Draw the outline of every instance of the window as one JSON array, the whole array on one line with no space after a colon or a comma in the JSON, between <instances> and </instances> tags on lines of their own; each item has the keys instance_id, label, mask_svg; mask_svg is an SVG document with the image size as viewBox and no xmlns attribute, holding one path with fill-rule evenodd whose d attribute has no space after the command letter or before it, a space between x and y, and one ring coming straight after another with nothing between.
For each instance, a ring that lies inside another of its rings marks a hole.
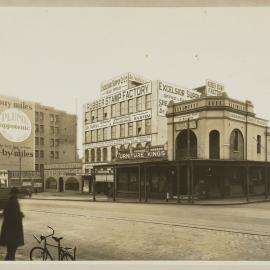
<instances>
[{"instance_id":1,"label":"window","mask_svg":"<svg viewBox=\"0 0 270 270\"><path fill-rule=\"evenodd\" d=\"M120 102L120 114L123 115L127 114L127 105L126 107L127 103L124 101L122 102Z\"/></svg>"},{"instance_id":2,"label":"window","mask_svg":"<svg viewBox=\"0 0 270 270\"><path fill-rule=\"evenodd\" d=\"M113 104L111 107L111 117L116 117L116 104Z\"/></svg>"},{"instance_id":3,"label":"window","mask_svg":"<svg viewBox=\"0 0 270 270\"><path fill-rule=\"evenodd\" d=\"M87 148L85 151L85 161L86 163L89 162L89 151Z\"/></svg>"},{"instance_id":4,"label":"window","mask_svg":"<svg viewBox=\"0 0 270 270\"><path fill-rule=\"evenodd\" d=\"M59 141L60 143L59 139L56 139L55 142L55 146L59 146Z\"/></svg>"},{"instance_id":5,"label":"window","mask_svg":"<svg viewBox=\"0 0 270 270\"><path fill-rule=\"evenodd\" d=\"M111 129L111 138L114 139L116 138L116 126L112 126Z\"/></svg>"},{"instance_id":6,"label":"window","mask_svg":"<svg viewBox=\"0 0 270 270\"><path fill-rule=\"evenodd\" d=\"M44 169L44 164L40 164L40 171L43 171Z\"/></svg>"},{"instance_id":7,"label":"window","mask_svg":"<svg viewBox=\"0 0 270 270\"><path fill-rule=\"evenodd\" d=\"M39 113L37 112L35 112L35 121L38 122L39 118L38 120Z\"/></svg>"},{"instance_id":8,"label":"window","mask_svg":"<svg viewBox=\"0 0 270 270\"><path fill-rule=\"evenodd\" d=\"M257 153L260 154L261 152L261 136L259 135L257 135Z\"/></svg>"},{"instance_id":9,"label":"window","mask_svg":"<svg viewBox=\"0 0 270 270\"><path fill-rule=\"evenodd\" d=\"M106 140L108 139L108 128L104 128L103 131L103 139Z\"/></svg>"},{"instance_id":10,"label":"window","mask_svg":"<svg viewBox=\"0 0 270 270\"><path fill-rule=\"evenodd\" d=\"M91 149L91 162L94 163L95 161L95 149Z\"/></svg>"},{"instance_id":11,"label":"window","mask_svg":"<svg viewBox=\"0 0 270 270\"><path fill-rule=\"evenodd\" d=\"M107 160L107 148L103 148L103 161L106 162Z\"/></svg>"},{"instance_id":12,"label":"window","mask_svg":"<svg viewBox=\"0 0 270 270\"><path fill-rule=\"evenodd\" d=\"M91 124L91 112L86 112L85 115L85 122L90 122Z\"/></svg>"},{"instance_id":13,"label":"window","mask_svg":"<svg viewBox=\"0 0 270 270\"><path fill-rule=\"evenodd\" d=\"M91 113L91 121L92 123L97 121L97 110L93 110Z\"/></svg>"},{"instance_id":14,"label":"window","mask_svg":"<svg viewBox=\"0 0 270 270\"><path fill-rule=\"evenodd\" d=\"M39 164L35 164L35 171L39 171Z\"/></svg>"},{"instance_id":15,"label":"window","mask_svg":"<svg viewBox=\"0 0 270 270\"><path fill-rule=\"evenodd\" d=\"M35 157L38 158L39 156L39 151L37 150L35 150Z\"/></svg>"},{"instance_id":16,"label":"window","mask_svg":"<svg viewBox=\"0 0 270 270\"><path fill-rule=\"evenodd\" d=\"M54 140L52 139L50 139L50 147L53 147L54 145Z\"/></svg>"},{"instance_id":17,"label":"window","mask_svg":"<svg viewBox=\"0 0 270 270\"><path fill-rule=\"evenodd\" d=\"M120 116L120 103L115 104L116 106L116 116Z\"/></svg>"},{"instance_id":18,"label":"window","mask_svg":"<svg viewBox=\"0 0 270 270\"><path fill-rule=\"evenodd\" d=\"M136 134L138 135L142 135L142 121L137 121L136 124Z\"/></svg>"},{"instance_id":19,"label":"window","mask_svg":"<svg viewBox=\"0 0 270 270\"><path fill-rule=\"evenodd\" d=\"M134 109L133 108L133 99L129 99L131 100L128 100L128 113L133 113Z\"/></svg>"},{"instance_id":20,"label":"window","mask_svg":"<svg viewBox=\"0 0 270 270\"><path fill-rule=\"evenodd\" d=\"M44 133L44 125L40 125L39 129L40 133Z\"/></svg>"},{"instance_id":21,"label":"window","mask_svg":"<svg viewBox=\"0 0 270 270\"><path fill-rule=\"evenodd\" d=\"M40 112L39 117L41 122L42 121L44 120L44 116L43 112Z\"/></svg>"},{"instance_id":22,"label":"window","mask_svg":"<svg viewBox=\"0 0 270 270\"><path fill-rule=\"evenodd\" d=\"M121 138L125 137L125 124L121 124L120 127L120 136Z\"/></svg>"},{"instance_id":23,"label":"window","mask_svg":"<svg viewBox=\"0 0 270 270\"><path fill-rule=\"evenodd\" d=\"M50 122L54 122L54 115L52 114L50 114Z\"/></svg>"},{"instance_id":24,"label":"window","mask_svg":"<svg viewBox=\"0 0 270 270\"><path fill-rule=\"evenodd\" d=\"M39 138L37 137L35 137L35 145L39 145Z\"/></svg>"},{"instance_id":25,"label":"window","mask_svg":"<svg viewBox=\"0 0 270 270\"><path fill-rule=\"evenodd\" d=\"M101 149L99 148L97 148L97 162L101 162Z\"/></svg>"},{"instance_id":26,"label":"window","mask_svg":"<svg viewBox=\"0 0 270 270\"><path fill-rule=\"evenodd\" d=\"M145 134L151 134L151 119L147 119L146 121L145 119Z\"/></svg>"},{"instance_id":27,"label":"window","mask_svg":"<svg viewBox=\"0 0 270 270\"><path fill-rule=\"evenodd\" d=\"M59 152L57 150L55 153L55 159L59 159Z\"/></svg>"},{"instance_id":28,"label":"window","mask_svg":"<svg viewBox=\"0 0 270 270\"><path fill-rule=\"evenodd\" d=\"M98 121L102 121L103 119L103 108L99 108L98 111Z\"/></svg>"},{"instance_id":29,"label":"window","mask_svg":"<svg viewBox=\"0 0 270 270\"><path fill-rule=\"evenodd\" d=\"M91 142L91 132L90 131L86 131L85 134L85 142L87 143Z\"/></svg>"},{"instance_id":30,"label":"window","mask_svg":"<svg viewBox=\"0 0 270 270\"><path fill-rule=\"evenodd\" d=\"M36 133L39 132L39 125L37 123L35 126L35 131Z\"/></svg>"},{"instance_id":31,"label":"window","mask_svg":"<svg viewBox=\"0 0 270 270\"><path fill-rule=\"evenodd\" d=\"M50 151L50 158L53 159L54 159L54 151Z\"/></svg>"},{"instance_id":32,"label":"window","mask_svg":"<svg viewBox=\"0 0 270 270\"><path fill-rule=\"evenodd\" d=\"M128 136L133 136L133 123L131 122L132 123L128 123Z\"/></svg>"},{"instance_id":33,"label":"window","mask_svg":"<svg viewBox=\"0 0 270 270\"><path fill-rule=\"evenodd\" d=\"M59 127L55 127L55 135L59 135Z\"/></svg>"},{"instance_id":34,"label":"window","mask_svg":"<svg viewBox=\"0 0 270 270\"><path fill-rule=\"evenodd\" d=\"M44 158L44 151L42 149L40 152L40 158Z\"/></svg>"},{"instance_id":35,"label":"window","mask_svg":"<svg viewBox=\"0 0 270 270\"><path fill-rule=\"evenodd\" d=\"M103 139L103 129L98 129L97 133L98 139L98 141L102 141Z\"/></svg>"},{"instance_id":36,"label":"window","mask_svg":"<svg viewBox=\"0 0 270 270\"><path fill-rule=\"evenodd\" d=\"M96 142L97 140L97 131L96 130L92 130L91 133L91 142Z\"/></svg>"},{"instance_id":37,"label":"window","mask_svg":"<svg viewBox=\"0 0 270 270\"><path fill-rule=\"evenodd\" d=\"M44 138L42 136L40 139L40 145L44 145Z\"/></svg>"},{"instance_id":38,"label":"window","mask_svg":"<svg viewBox=\"0 0 270 270\"><path fill-rule=\"evenodd\" d=\"M151 94L149 94L145 96L145 101L146 109L150 109L151 107Z\"/></svg>"},{"instance_id":39,"label":"window","mask_svg":"<svg viewBox=\"0 0 270 270\"><path fill-rule=\"evenodd\" d=\"M50 126L50 134L53 135L54 133L54 127L52 126Z\"/></svg>"},{"instance_id":40,"label":"window","mask_svg":"<svg viewBox=\"0 0 270 270\"><path fill-rule=\"evenodd\" d=\"M113 146L111 149L111 160L114 160L116 157L116 148Z\"/></svg>"},{"instance_id":41,"label":"window","mask_svg":"<svg viewBox=\"0 0 270 270\"><path fill-rule=\"evenodd\" d=\"M136 100L136 111L141 111L142 109L142 97L137 97Z\"/></svg>"},{"instance_id":42,"label":"window","mask_svg":"<svg viewBox=\"0 0 270 270\"><path fill-rule=\"evenodd\" d=\"M59 115L55 115L55 123L57 123L58 125L59 121Z\"/></svg>"}]
</instances>

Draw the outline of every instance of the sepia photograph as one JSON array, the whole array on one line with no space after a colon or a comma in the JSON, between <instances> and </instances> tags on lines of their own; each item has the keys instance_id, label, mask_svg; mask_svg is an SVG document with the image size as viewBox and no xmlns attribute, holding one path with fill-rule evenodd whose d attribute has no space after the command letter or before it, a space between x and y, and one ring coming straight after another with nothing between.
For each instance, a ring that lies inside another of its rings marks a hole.
<instances>
[{"instance_id":1,"label":"sepia photograph","mask_svg":"<svg viewBox=\"0 0 270 270\"><path fill-rule=\"evenodd\" d=\"M230 269L268 269L270 265L270 83L269 79L270 47L270 7L267 2L237 1L227 7L223 1L169 1L107 1L100 3L96 1L22 1L25 3L0 1L0 265L5 269L34 266L42 268L111 269Z\"/></svg>"}]
</instances>

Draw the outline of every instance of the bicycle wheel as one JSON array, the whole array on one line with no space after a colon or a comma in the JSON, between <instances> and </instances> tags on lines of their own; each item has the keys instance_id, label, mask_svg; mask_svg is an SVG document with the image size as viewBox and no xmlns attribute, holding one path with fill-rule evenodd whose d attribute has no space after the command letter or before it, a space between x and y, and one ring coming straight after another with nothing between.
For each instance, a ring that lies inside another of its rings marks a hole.
<instances>
[{"instance_id":1,"label":"bicycle wheel","mask_svg":"<svg viewBox=\"0 0 270 270\"><path fill-rule=\"evenodd\" d=\"M63 253L62 257L61 255L61 260L64 261L73 261L74 259L72 255L68 253Z\"/></svg>"},{"instance_id":2,"label":"bicycle wheel","mask_svg":"<svg viewBox=\"0 0 270 270\"><path fill-rule=\"evenodd\" d=\"M52 258L50 254L48 254L48 253L44 248L40 247L35 247L31 249L30 254L30 260L35 261L41 261L52 260Z\"/></svg>"}]
</instances>

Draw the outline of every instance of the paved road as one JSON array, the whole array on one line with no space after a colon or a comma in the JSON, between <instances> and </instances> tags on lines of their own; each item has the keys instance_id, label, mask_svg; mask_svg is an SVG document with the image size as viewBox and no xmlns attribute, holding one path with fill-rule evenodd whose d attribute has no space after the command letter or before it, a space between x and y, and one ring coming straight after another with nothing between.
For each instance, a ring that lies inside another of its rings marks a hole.
<instances>
[{"instance_id":1,"label":"paved road","mask_svg":"<svg viewBox=\"0 0 270 270\"><path fill-rule=\"evenodd\" d=\"M180 205L158 205L142 204L87 202L47 201L26 199L21 201L22 210L25 214L24 225L26 245L18 251L17 260L28 260L30 248L36 244L32 234L49 233L47 225L54 227L57 235L64 236L64 245L71 246L76 245L78 250L78 260L225 260L270 260L270 203L263 203L234 206L202 206ZM0 248L0 259L4 256L5 249Z\"/></svg>"}]
</instances>

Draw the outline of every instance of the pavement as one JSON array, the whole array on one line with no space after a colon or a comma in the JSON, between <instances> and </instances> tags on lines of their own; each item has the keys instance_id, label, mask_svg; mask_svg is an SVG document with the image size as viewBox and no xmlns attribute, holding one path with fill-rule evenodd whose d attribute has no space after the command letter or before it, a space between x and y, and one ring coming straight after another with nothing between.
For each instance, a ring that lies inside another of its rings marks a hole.
<instances>
[{"instance_id":1,"label":"pavement","mask_svg":"<svg viewBox=\"0 0 270 270\"><path fill-rule=\"evenodd\" d=\"M201 200L195 199L192 204L187 198L182 199L179 204L186 204L207 206L222 205L236 205L254 203L266 202L270 202L270 197L266 197L263 195L259 196L250 196L248 201L246 197L227 198L213 199L205 199ZM61 193L45 192L33 194L31 199L40 200L51 200L74 201L83 201L87 202L93 201L93 195L88 193L75 193L65 192ZM141 202L136 198L130 198L118 197L115 202L121 203L145 203L144 199L142 198ZM176 198L169 200L167 203L165 200L157 199L150 199L146 202L149 204L177 204ZM98 194L96 197L96 202L113 202L112 198L105 195Z\"/></svg>"}]
</instances>

